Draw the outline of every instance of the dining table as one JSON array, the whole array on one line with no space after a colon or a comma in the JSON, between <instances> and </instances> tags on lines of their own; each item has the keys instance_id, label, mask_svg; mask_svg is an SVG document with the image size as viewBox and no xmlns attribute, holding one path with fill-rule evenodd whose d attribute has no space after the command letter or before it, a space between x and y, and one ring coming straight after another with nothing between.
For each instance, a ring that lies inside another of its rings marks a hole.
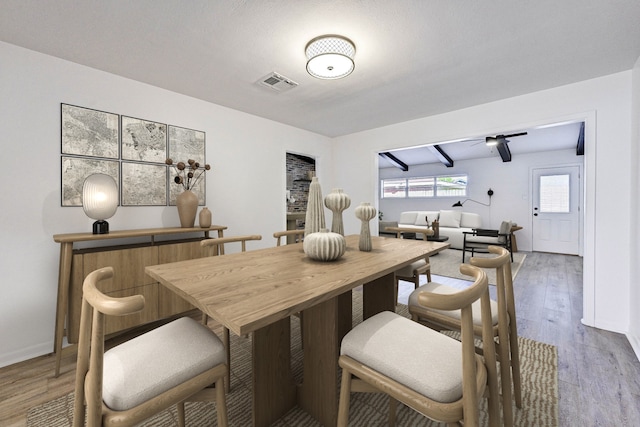
<instances>
[{"instance_id":1,"label":"dining table","mask_svg":"<svg viewBox=\"0 0 640 427\"><path fill-rule=\"evenodd\" d=\"M339 385L339 368L337 362L342 338L352 327L352 290L361 286L364 319L385 310L394 311L396 306L394 272L420 259L433 255L449 247L448 243L377 237L371 237L371 251L359 251L359 235L345 236L347 250L339 259L327 262L313 260L306 255L300 243L145 267L148 275L239 336L251 334L252 368L252 424L257 427L269 426L297 404L325 426L334 426L337 420ZM291 370L291 315L302 313L303 381L297 385Z\"/></svg>"}]
</instances>

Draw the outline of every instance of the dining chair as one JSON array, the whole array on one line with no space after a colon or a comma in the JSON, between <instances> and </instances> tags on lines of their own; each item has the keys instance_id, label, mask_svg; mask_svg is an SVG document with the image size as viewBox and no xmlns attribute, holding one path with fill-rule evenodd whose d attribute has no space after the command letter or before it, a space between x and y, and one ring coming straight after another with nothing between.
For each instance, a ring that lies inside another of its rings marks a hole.
<instances>
[{"instance_id":1,"label":"dining chair","mask_svg":"<svg viewBox=\"0 0 640 427\"><path fill-rule=\"evenodd\" d=\"M512 238L511 229L513 224L509 221L502 221L500 228L498 230L484 229L475 229L463 232L463 239L462 262L465 263L465 255L467 251L471 251L471 256L474 256L475 251L486 251L489 245L500 246L505 248L511 253L511 262L513 262Z\"/></svg>"},{"instance_id":2,"label":"dining chair","mask_svg":"<svg viewBox=\"0 0 640 427\"><path fill-rule=\"evenodd\" d=\"M395 301L398 301L399 280L414 282L414 289L417 289L420 285L420 275L426 275L427 281L431 283L431 266L429 260L429 256L425 256L425 258L417 261L396 271L395 272ZM417 228L409 227L395 227L391 226L384 229L387 231L396 232L396 238L402 238L404 233L415 233L415 235L422 234L424 241L428 241L428 237L433 235L434 233L432 229Z\"/></svg>"},{"instance_id":3,"label":"dining chair","mask_svg":"<svg viewBox=\"0 0 640 427\"><path fill-rule=\"evenodd\" d=\"M482 269L468 265L461 265L460 272L474 278L472 286L451 295L442 295L421 290L417 298L419 305L442 310L461 310L461 341L431 329L393 312L385 311L368 318L351 330L343 339L340 351L339 364L342 368L342 375L337 426L344 427L348 425L350 392L383 392L390 396L389 425L395 424L397 401L432 419L452 425L463 420L465 426L477 426L479 422L479 402L487 393L490 425L495 426L498 422L497 380L494 347L488 344L484 358L475 352L473 319L477 314L484 320L482 338L484 342L492 341L490 302L486 273ZM478 300L480 313L475 313Z\"/></svg>"},{"instance_id":4,"label":"dining chair","mask_svg":"<svg viewBox=\"0 0 640 427\"><path fill-rule=\"evenodd\" d=\"M496 300L491 300L492 319L491 323L498 361L500 361L500 373L504 422L506 426L513 426L512 391L511 385L513 380L513 393L518 408L522 407L521 381L514 294L511 270L510 254L507 249L496 246L488 246L489 252L495 256L486 258L472 257L469 262L473 266L486 269L490 268L496 270ZM408 305L412 319L436 330L446 330L459 331L461 327L460 314L456 311L437 310L420 305L418 298L422 290L443 294L453 294L459 289L433 282L429 282L410 295ZM481 335L483 324L480 318L476 316L474 320L474 330L476 335ZM477 352L482 353L482 349L478 348Z\"/></svg>"},{"instance_id":5,"label":"dining chair","mask_svg":"<svg viewBox=\"0 0 640 427\"><path fill-rule=\"evenodd\" d=\"M279 246L281 245L281 237L287 237L287 244L290 237L294 240L294 243L299 243L303 242L304 236L304 229L297 229L295 230L290 230L275 232L273 233L273 237L276 238L276 245Z\"/></svg>"},{"instance_id":6,"label":"dining chair","mask_svg":"<svg viewBox=\"0 0 640 427\"><path fill-rule=\"evenodd\" d=\"M262 235L239 235L237 236L233 236L217 238L205 239L200 242L203 253L203 256L219 256L225 254L225 244L240 243L241 252L246 252L246 241L262 240ZM223 327L223 343L226 350L226 358L228 369L226 387L228 393L231 389L231 377L230 379L231 369L230 332L228 328ZM202 313L202 324L207 325L209 318L206 313Z\"/></svg>"},{"instance_id":7,"label":"dining chair","mask_svg":"<svg viewBox=\"0 0 640 427\"><path fill-rule=\"evenodd\" d=\"M84 280L75 386L73 427L83 426L86 420L88 426L133 426L174 405L178 408L179 425L184 427L184 401L189 400L216 401L218 426L227 426L227 413L224 380L228 370L225 361L224 347L217 335L191 318L183 317L145 333L105 351L105 316L121 316L142 311L146 299L141 295L116 298L105 295L97 289L98 283L112 278L114 274L113 267L104 267L90 273Z\"/></svg>"}]
</instances>

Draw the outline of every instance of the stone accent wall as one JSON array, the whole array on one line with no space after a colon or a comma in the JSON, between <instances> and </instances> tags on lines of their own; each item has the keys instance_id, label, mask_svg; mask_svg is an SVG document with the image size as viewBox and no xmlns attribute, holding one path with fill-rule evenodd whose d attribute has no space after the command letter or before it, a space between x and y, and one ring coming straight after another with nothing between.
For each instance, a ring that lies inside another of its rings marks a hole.
<instances>
[{"instance_id":1,"label":"stone accent wall","mask_svg":"<svg viewBox=\"0 0 640 427\"><path fill-rule=\"evenodd\" d=\"M289 190L293 199L295 199L295 203L287 203L287 213L305 212L308 200L309 186L311 181L311 177L315 175L315 160L305 156L287 153L286 156L287 180L287 190Z\"/></svg>"}]
</instances>

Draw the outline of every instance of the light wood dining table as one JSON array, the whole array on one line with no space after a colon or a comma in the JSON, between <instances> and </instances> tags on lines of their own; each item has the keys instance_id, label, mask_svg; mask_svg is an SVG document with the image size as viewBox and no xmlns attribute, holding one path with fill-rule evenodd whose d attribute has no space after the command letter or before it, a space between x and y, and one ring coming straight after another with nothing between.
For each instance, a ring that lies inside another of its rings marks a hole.
<instances>
[{"instance_id":1,"label":"light wood dining table","mask_svg":"<svg viewBox=\"0 0 640 427\"><path fill-rule=\"evenodd\" d=\"M297 404L325 426L336 425L338 406L338 359L341 339L352 328L352 289L362 285L364 319L384 310L395 311L394 271L413 262L449 247L448 243L372 237L372 250L368 252L358 251L358 235L346 236L347 250L339 260L331 262L314 261L306 256L301 243L146 267L147 274L238 335L252 334L252 418L254 427L269 426ZM303 382L296 385L291 370L290 339L290 316L299 312L303 312Z\"/></svg>"}]
</instances>

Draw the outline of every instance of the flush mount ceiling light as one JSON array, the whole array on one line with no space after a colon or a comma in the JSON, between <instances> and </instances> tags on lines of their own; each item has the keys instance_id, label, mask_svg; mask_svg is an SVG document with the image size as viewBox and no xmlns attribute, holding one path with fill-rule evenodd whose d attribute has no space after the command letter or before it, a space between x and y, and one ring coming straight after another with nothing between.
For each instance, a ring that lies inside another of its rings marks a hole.
<instances>
[{"instance_id":1,"label":"flush mount ceiling light","mask_svg":"<svg viewBox=\"0 0 640 427\"><path fill-rule=\"evenodd\" d=\"M345 77L353 72L355 65L353 60L355 53L355 46L352 41L344 37L337 35L324 35L315 38L310 41L305 48L305 52L307 57L307 70L309 74L317 78L324 79L337 79Z\"/></svg>"}]
</instances>

